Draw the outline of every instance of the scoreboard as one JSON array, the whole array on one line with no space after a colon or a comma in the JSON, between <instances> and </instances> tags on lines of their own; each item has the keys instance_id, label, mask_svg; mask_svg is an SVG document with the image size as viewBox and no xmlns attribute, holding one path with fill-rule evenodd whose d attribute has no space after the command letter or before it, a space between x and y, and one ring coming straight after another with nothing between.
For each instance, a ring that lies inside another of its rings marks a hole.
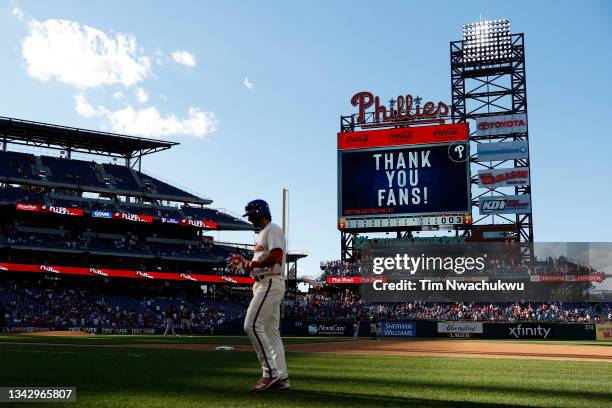
<instances>
[{"instance_id":1,"label":"scoreboard","mask_svg":"<svg viewBox=\"0 0 612 408\"><path fill-rule=\"evenodd\" d=\"M453 124L338 133L338 228L344 230L356 229L360 230L393 228L428 229L442 228L471 223L471 199L468 132L468 124Z\"/></svg>"}]
</instances>

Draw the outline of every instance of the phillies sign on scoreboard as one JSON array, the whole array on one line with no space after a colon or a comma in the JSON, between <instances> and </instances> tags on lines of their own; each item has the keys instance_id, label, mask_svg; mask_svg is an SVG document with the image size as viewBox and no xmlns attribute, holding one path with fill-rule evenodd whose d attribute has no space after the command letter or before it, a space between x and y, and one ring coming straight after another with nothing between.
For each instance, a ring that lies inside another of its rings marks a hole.
<instances>
[{"instance_id":1,"label":"phillies sign on scoreboard","mask_svg":"<svg viewBox=\"0 0 612 408\"><path fill-rule=\"evenodd\" d=\"M476 136L493 136L516 133L527 133L527 119L526 114L515 114L513 115L506 115L487 117L481 117L476 120Z\"/></svg>"},{"instance_id":2,"label":"phillies sign on scoreboard","mask_svg":"<svg viewBox=\"0 0 612 408\"><path fill-rule=\"evenodd\" d=\"M496 214L524 214L531 213L531 204L530 195L526 194L522 195L494 196L479 197L479 211L481 215Z\"/></svg>"},{"instance_id":3,"label":"phillies sign on scoreboard","mask_svg":"<svg viewBox=\"0 0 612 408\"><path fill-rule=\"evenodd\" d=\"M478 170L478 183L480 187L487 188L492 188L514 186L529 186L529 167L518 167L516 168L498 169L498 168L482 170Z\"/></svg>"},{"instance_id":4,"label":"phillies sign on scoreboard","mask_svg":"<svg viewBox=\"0 0 612 408\"><path fill-rule=\"evenodd\" d=\"M409 226L395 221L417 216L421 217L417 225L424 225L425 216L451 214L455 217L443 217L451 224L463 224L471 209L470 202L468 124L430 126L419 128L389 129L373 131L340 133L338 141L338 162L339 182L338 187L340 228L380 228L386 225ZM364 221L375 219L382 222L372 224ZM363 222L355 224L357 219Z\"/></svg>"}]
</instances>

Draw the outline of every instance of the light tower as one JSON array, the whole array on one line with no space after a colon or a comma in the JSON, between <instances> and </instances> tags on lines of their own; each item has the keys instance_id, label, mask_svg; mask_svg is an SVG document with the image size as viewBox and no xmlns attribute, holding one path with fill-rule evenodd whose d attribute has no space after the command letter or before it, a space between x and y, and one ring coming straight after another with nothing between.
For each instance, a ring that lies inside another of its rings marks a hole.
<instances>
[{"instance_id":1,"label":"light tower","mask_svg":"<svg viewBox=\"0 0 612 408\"><path fill-rule=\"evenodd\" d=\"M524 35L510 33L510 20L504 19L463 25L463 40L450 42L451 82L452 108L451 113L453 123L470 122L472 203L473 223L472 231L486 225L490 237L497 227L500 233L511 233L514 240L521 242L534 242L531 200L531 177L529 157Z\"/></svg>"}]
</instances>

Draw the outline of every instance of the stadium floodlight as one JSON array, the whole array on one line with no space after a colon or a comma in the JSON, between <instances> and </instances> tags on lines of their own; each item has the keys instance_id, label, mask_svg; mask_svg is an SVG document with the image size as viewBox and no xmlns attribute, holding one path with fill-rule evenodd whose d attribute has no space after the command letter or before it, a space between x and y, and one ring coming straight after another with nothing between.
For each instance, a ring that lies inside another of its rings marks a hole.
<instances>
[{"instance_id":1,"label":"stadium floodlight","mask_svg":"<svg viewBox=\"0 0 612 408\"><path fill-rule=\"evenodd\" d=\"M467 24L463 26L463 54L465 65L486 65L503 61L511 58L511 47L510 20L506 19L501 20L483 21L477 23Z\"/></svg>"}]
</instances>

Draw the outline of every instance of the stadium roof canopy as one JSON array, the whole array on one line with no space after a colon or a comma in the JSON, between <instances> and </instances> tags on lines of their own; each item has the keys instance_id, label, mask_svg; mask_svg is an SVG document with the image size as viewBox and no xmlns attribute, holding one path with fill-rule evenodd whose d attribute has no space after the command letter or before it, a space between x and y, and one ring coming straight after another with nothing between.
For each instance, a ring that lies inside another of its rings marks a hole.
<instances>
[{"instance_id":1,"label":"stadium roof canopy","mask_svg":"<svg viewBox=\"0 0 612 408\"><path fill-rule=\"evenodd\" d=\"M128 159L142 156L171 148L179 143L96 131L23 120L0 116L0 142L16 144L64 150L71 152L79 152L84 153L119 157Z\"/></svg>"}]
</instances>

